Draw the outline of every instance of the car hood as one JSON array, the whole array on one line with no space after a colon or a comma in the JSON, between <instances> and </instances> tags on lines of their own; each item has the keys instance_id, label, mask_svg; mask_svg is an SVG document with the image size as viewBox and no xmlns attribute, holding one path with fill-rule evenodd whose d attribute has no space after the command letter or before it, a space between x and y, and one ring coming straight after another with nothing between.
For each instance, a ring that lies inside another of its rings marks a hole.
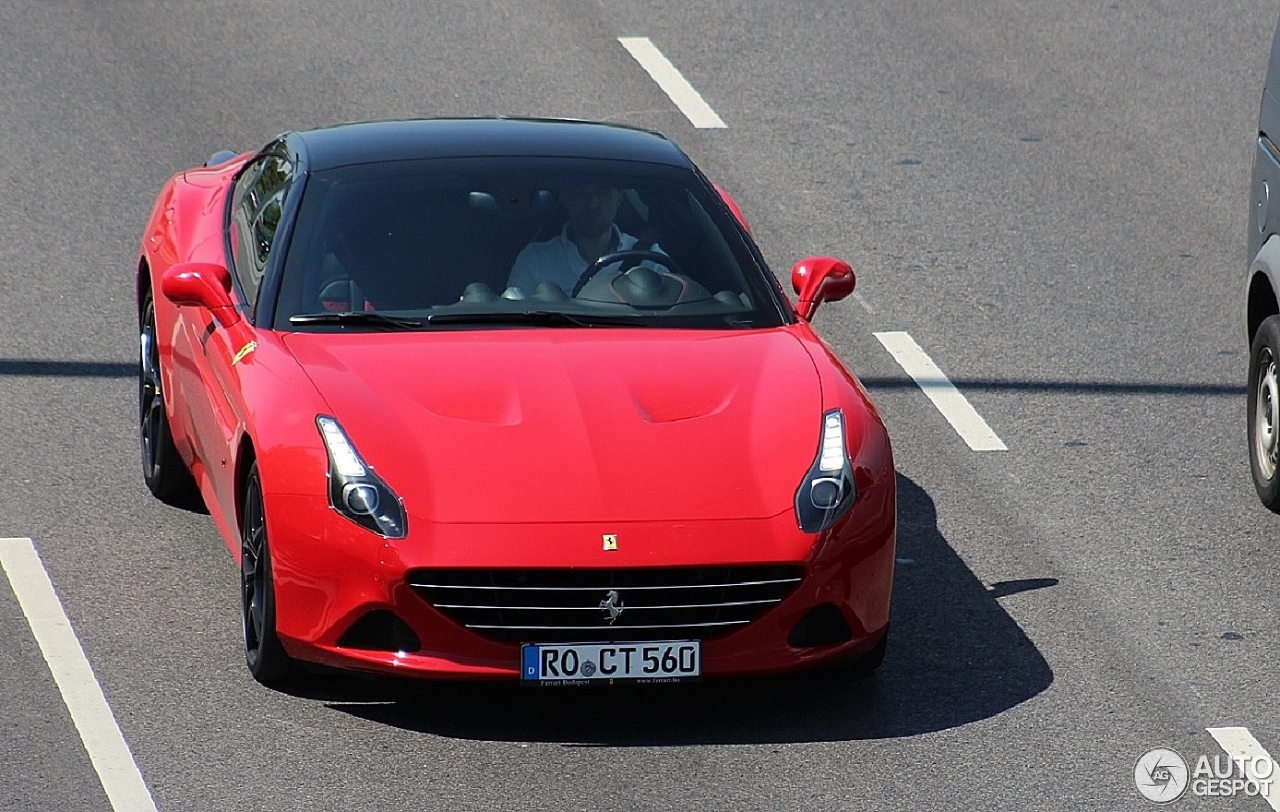
<instances>
[{"instance_id":1,"label":"car hood","mask_svg":"<svg viewBox=\"0 0 1280 812\"><path fill-rule=\"evenodd\" d=\"M764 518L792 509L795 489L813 461L820 434L821 388L813 360L800 342L785 329L745 332L663 332L603 328L562 330L498 330L421 333L293 333L284 340L364 458L402 499L411 516L441 523L608 522Z\"/></svg>"}]
</instances>

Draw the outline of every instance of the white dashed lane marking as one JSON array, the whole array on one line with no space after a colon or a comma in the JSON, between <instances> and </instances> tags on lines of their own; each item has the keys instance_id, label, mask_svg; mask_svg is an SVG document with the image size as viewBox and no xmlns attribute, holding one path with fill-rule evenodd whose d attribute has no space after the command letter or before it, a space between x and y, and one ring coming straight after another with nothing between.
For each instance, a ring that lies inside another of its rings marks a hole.
<instances>
[{"instance_id":1,"label":"white dashed lane marking","mask_svg":"<svg viewBox=\"0 0 1280 812\"><path fill-rule=\"evenodd\" d=\"M1259 794L1273 810L1280 812L1280 793L1274 789L1275 781L1280 779L1280 775L1275 775L1275 763L1268 752L1245 727L1222 727L1220 728L1206 728L1208 732L1232 759L1240 759L1246 773L1245 777L1258 783ZM1256 767L1261 764L1266 766L1266 774L1262 774Z\"/></svg>"},{"instance_id":2,"label":"white dashed lane marking","mask_svg":"<svg viewBox=\"0 0 1280 812\"><path fill-rule=\"evenodd\" d=\"M1005 451L1007 447L963 395L907 332L875 332L875 336L919 387L973 451Z\"/></svg>"},{"instance_id":3,"label":"white dashed lane marking","mask_svg":"<svg viewBox=\"0 0 1280 812\"><path fill-rule=\"evenodd\" d=\"M156 812L156 807L121 731L31 540L27 538L0 538L0 562L52 674L110 803L117 812Z\"/></svg>"},{"instance_id":4,"label":"white dashed lane marking","mask_svg":"<svg viewBox=\"0 0 1280 812\"><path fill-rule=\"evenodd\" d=\"M647 37L619 37L618 41L646 71L695 127L701 129L726 128L726 124L675 67Z\"/></svg>"}]
</instances>

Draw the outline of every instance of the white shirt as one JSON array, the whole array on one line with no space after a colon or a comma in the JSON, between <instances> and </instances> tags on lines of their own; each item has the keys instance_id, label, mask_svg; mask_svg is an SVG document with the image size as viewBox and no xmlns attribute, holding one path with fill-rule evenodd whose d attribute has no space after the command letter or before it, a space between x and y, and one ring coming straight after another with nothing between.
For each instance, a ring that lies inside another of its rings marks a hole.
<instances>
[{"instance_id":1,"label":"white shirt","mask_svg":"<svg viewBox=\"0 0 1280 812\"><path fill-rule=\"evenodd\" d=\"M589 264L581 255L576 245L568 236L568 224L558 236L546 241L527 245L516 258L508 282L508 287L517 287L524 295L532 295L541 282L551 282L559 286L566 294L570 294ZM616 224L612 226L614 251L632 250L638 242L636 238L621 231ZM660 251L655 245L651 250Z\"/></svg>"}]
</instances>

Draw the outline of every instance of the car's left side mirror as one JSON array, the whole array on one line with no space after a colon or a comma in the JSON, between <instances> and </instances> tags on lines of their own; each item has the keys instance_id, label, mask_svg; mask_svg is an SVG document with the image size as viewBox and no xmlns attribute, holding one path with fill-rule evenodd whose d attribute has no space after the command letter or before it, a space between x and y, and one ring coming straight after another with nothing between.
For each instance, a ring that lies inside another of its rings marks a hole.
<instances>
[{"instance_id":1,"label":"car's left side mirror","mask_svg":"<svg viewBox=\"0 0 1280 812\"><path fill-rule=\"evenodd\" d=\"M161 280L161 292L168 299L178 305L197 306L207 309L222 327L229 328L240 322L241 317L230 295L231 283L229 271L223 266L211 263L192 262L175 265L164 273Z\"/></svg>"},{"instance_id":2,"label":"car's left side mirror","mask_svg":"<svg viewBox=\"0 0 1280 812\"><path fill-rule=\"evenodd\" d=\"M856 283L855 275L849 263L834 257L810 257L797 262L793 267L791 277L793 288L798 296L797 311L801 318L810 321L819 304L830 301L837 301L846 297L854 291Z\"/></svg>"}]
</instances>

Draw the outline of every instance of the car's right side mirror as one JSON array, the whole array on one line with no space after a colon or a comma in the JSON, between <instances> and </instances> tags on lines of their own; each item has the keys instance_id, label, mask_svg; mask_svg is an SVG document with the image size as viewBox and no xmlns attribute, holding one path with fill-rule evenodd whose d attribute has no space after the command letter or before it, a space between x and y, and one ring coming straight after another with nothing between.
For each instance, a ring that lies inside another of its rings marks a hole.
<instances>
[{"instance_id":1,"label":"car's right side mirror","mask_svg":"<svg viewBox=\"0 0 1280 812\"><path fill-rule=\"evenodd\" d=\"M852 267L840 258L822 256L803 259L793 266L791 278L793 288L798 296L797 314L806 321L810 321L819 304L830 301L837 301L850 295L855 290L856 280Z\"/></svg>"}]
</instances>

